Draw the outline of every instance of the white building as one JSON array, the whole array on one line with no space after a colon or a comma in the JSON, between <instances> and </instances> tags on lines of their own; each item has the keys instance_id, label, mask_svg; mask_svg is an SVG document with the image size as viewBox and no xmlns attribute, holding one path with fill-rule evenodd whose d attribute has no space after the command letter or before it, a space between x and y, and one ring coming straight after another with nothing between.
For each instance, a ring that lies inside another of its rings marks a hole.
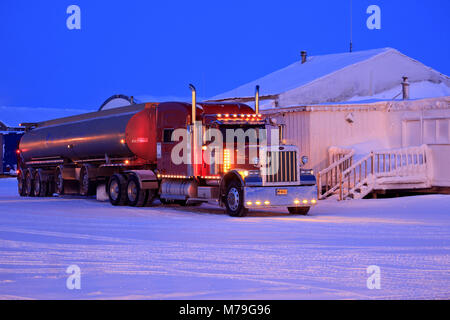
<instances>
[{"instance_id":1,"label":"white building","mask_svg":"<svg viewBox=\"0 0 450 320\"><path fill-rule=\"evenodd\" d=\"M211 98L214 101L240 101L244 102L253 101L256 84L261 87L260 98L266 108L271 106L285 107L295 105L303 105L365 100L370 99L389 99L400 98L402 77L408 77L411 87L411 99L425 98L450 95L450 78L391 48L384 48L357 52L307 57L279 70L229 91Z\"/></svg>"},{"instance_id":2,"label":"white building","mask_svg":"<svg viewBox=\"0 0 450 320\"><path fill-rule=\"evenodd\" d=\"M252 103L256 85L260 86L263 113L275 118L279 124L285 125L285 142L295 144L299 147L301 154L309 157L309 166L318 174L321 185L320 192L326 195L341 193L342 198L350 197L355 198L361 197L374 190L422 189L442 191L450 190L450 78L391 48L358 52L310 57L211 99L215 101L239 101ZM403 77L409 78L405 83Z\"/></svg>"}]
</instances>

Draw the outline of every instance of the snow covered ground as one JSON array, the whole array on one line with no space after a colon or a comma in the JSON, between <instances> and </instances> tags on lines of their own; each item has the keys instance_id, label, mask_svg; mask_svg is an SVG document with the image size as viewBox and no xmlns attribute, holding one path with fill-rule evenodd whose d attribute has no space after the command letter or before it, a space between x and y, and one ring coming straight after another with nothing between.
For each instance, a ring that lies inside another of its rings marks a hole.
<instances>
[{"instance_id":1,"label":"snow covered ground","mask_svg":"<svg viewBox=\"0 0 450 320\"><path fill-rule=\"evenodd\" d=\"M17 197L15 179L0 179L0 298L77 299L129 298L148 299L359 299L385 298L390 299L450 298L450 196L436 195L392 199L364 200L341 202L322 202L310 211L310 216L289 216L282 210L275 212L252 212L247 218L231 218L214 206L202 206L197 208L167 207L139 208L113 207L108 203L74 197L41 199ZM77 264L81 269L81 290L66 289L66 267ZM372 264L381 268L381 289L368 290L366 283L368 276L366 270Z\"/></svg>"}]
</instances>

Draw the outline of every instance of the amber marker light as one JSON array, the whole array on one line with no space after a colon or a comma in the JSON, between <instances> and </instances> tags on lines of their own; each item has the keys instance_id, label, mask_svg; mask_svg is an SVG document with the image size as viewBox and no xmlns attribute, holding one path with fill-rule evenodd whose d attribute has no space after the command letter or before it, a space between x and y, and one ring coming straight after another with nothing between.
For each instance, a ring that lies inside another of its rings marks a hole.
<instances>
[{"instance_id":1,"label":"amber marker light","mask_svg":"<svg viewBox=\"0 0 450 320\"><path fill-rule=\"evenodd\" d=\"M125 144L126 143L125 139L121 139L120 142L121 144Z\"/></svg>"},{"instance_id":2,"label":"amber marker light","mask_svg":"<svg viewBox=\"0 0 450 320\"><path fill-rule=\"evenodd\" d=\"M295 201L294 199L294 204L298 205L299 203L300 205L300 202L297 198Z\"/></svg>"},{"instance_id":3,"label":"amber marker light","mask_svg":"<svg viewBox=\"0 0 450 320\"><path fill-rule=\"evenodd\" d=\"M223 154L224 159L223 160L223 170L225 173L229 171L231 169L231 165L230 150L228 149L224 149Z\"/></svg>"},{"instance_id":4,"label":"amber marker light","mask_svg":"<svg viewBox=\"0 0 450 320\"><path fill-rule=\"evenodd\" d=\"M270 205L270 201L267 200L265 201L264 202L265 205Z\"/></svg>"},{"instance_id":5,"label":"amber marker light","mask_svg":"<svg viewBox=\"0 0 450 320\"><path fill-rule=\"evenodd\" d=\"M246 205L247 204L249 206L251 206L253 203L251 201L247 201Z\"/></svg>"},{"instance_id":6,"label":"amber marker light","mask_svg":"<svg viewBox=\"0 0 450 320\"><path fill-rule=\"evenodd\" d=\"M124 163L126 165L127 165L131 162L129 160L125 160Z\"/></svg>"}]
</instances>

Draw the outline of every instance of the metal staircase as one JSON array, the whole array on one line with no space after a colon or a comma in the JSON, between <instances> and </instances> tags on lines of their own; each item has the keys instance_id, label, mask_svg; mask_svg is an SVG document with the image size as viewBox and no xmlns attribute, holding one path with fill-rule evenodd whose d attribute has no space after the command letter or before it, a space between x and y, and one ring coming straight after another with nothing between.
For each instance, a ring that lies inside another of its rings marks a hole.
<instances>
[{"instance_id":1,"label":"metal staircase","mask_svg":"<svg viewBox=\"0 0 450 320\"><path fill-rule=\"evenodd\" d=\"M392 150L372 152L354 163L355 150L347 149L330 148L329 155L331 163L329 167L319 172L317 177L318 185L318 197L322 200L331 197L336 197L340 200L351 199L361 199L370 193L375 190L412 189L431 187L428 180L427 146L423 145L419 147L410 147Z\"/></svg>"}]
</instances>

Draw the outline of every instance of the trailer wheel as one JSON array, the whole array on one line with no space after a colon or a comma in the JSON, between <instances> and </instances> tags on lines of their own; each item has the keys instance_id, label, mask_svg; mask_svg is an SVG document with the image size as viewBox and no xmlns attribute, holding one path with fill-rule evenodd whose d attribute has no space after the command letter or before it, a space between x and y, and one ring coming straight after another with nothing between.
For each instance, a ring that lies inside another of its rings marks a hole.
<instances>
[{"instance_id":1,"label":"trailer wheel","mask_svg":"<svg viewBox=\"0 0 450 320\"><path fill-rule=\"evenodd\" d=\"M121 174L115 174L109 179L108 186L108 190L107 188L109 199L110 199L110 203L115 206L121 206L126 204L127 202L127 185L125 177Z\"/></svg>"},{"instance_id":2,"label":"trailer wheel","mask_svg":"<svg viewBox=\"0 0 450 320\"><path fill-rule=\"evenodd\" d=\"M39 169L35 172L34 179L34 183L33 190L34 196L39 197L45 197L47 194L47 183L48 182L44 181L42 173Z\"/></svg>"},{"instance_id":3,"label":"trailer wheel","mask_svg":"<svg viewBox=\"0 0 450 320\"><path fill-rule=\"evenodd\" d=\"M62 169L58 167L56 170L55 177L55 183L54 181L55 189L55 193L57 193L59 195L63 195L64 193L64 181L62 171Z\"/></svg>"},{"instance_id":4,"label":"trailer wheel","mask_svg":"<svg viewBox=\"0 0 450 320\"><path fill-rule=\"evenodd\" d=\"M134 175L130 175L128 179L127 188L126 187L128 204L131 206L141 207L145 205L147 202L148 195L149 191L144 189L141 189L140 184L138 178Z\"/></svg>"},{"instance_id":5,"label":"trailer wheel","mask_svg":"<svg viewBox=\"0 0 450 320\"><path fill-rule=\"evenodd\" d=\"M33 185L32 174L31 170L27 170L26 174L25 175L25 195L28 196L33 196Z\"/></svg>"},{"instance_id":6,"label":"trailer wheel","mask_svg":"<svg viewBox=\"0 0 450 320\"><path fill-rule=\"evenodd\" d=\"M230 216L239 217L245 216L247 211L244 205L244 200L242 188L241 183L235 180L229 184L226 193L225 200L225 204L227 212Z\"/></svg>"},{"instance_id":7,"label":"trailer wheel","mask_svg":"<svg viewBox=\"0 0 450 320\"><path fill-rule=\"evenodd\" d=\"M80 171L80 194L83 196L95 195L95 185L90 179L88 169L86 166L83 166Z\"/></svg>"},{"instance_id":8,"label":"trailer wheel","mask_svg":"<svg viewBox=\"0 0 450 320\"><path fill-rule=\"evenodd\" d=\"M20 171L17 176L18 184L18 192L20 196L26 196L25 187L25 183L24 178L22 172L23 171Z\"/></svg>"},{"instance_id":9,"label":"trailer wheel","mask_svg":"<svg viewBox=\"0 0 450 320\"><path fill-rule=\"evenodd\" d=\"M309 211L310 207L288 207L288 210L290 214L307 215L307 214Z\"/></svg>"}]
</instances>

